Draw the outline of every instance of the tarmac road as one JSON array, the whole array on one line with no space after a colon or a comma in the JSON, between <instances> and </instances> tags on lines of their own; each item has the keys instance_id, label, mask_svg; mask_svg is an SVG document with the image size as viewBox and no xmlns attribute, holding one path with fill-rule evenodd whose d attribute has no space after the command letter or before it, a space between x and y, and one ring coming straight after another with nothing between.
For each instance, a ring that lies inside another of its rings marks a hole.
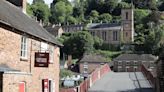
<instances>
[{"instance_id":1,"label":"tarmac road","mask_svg":"<svg viewBox=\"0 0 164 92\"><path fill-rule=\"evenodd\" d=\"M103 76L100 80L96 81L96 83L90 88L88 92L154 92L153 89L148 81L143 75L141 72L123 72L119 73L109 72L109 73Z\"/></svg>"}]
</instances>

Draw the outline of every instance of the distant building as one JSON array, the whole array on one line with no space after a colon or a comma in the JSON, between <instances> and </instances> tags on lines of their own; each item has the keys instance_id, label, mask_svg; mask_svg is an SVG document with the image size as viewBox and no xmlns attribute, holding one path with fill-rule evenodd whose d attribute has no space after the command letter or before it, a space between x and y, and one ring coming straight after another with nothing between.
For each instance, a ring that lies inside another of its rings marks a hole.
<instances>
[{"instance_id":1,"label":"distant building","mask_svg":"<svg viewBox=\"0 0 164 92\"><path fill-rule=\"evenodd\" d=\"M155 67L155 62L157 59L158 58L150 54L122 54L120 55L114 59L113 58L114 66L114 71L119 72L134 72L141 71L141 65L143 64L145 65L150 69Z\"/></svg>"},{"instance_id":2,"label":"distant building","mask_svg":"<svg viewBox=\"0 0 164 92\"><path fill-rule=\"evenodd\" d=\"M65 33L66 33L72 32L83 31L85 26L84 24L74 24L76 25L70 24L72 25L66 25L62 26L63 29Z\"/></svg>"},{"instance_id":3,"label":"distant building","mask_svg":"<svg viewBox=\"0 0 164 92\"><path fill-rule=\"evenodd\" d=\"M121 44L121 34L123 30L123 29L120 24L109 24L105 23L101 24L91 24L87 25L90 27L86 29L90 31L88 32L90 32L92 36L96 36L100 38L105 42L103 43L114 44Z\"/></svg>"},{"instance_id":4,"label":"distant building","mask_svg":"<svg viewBox=\"0 0 164 92\"><path fill-rule=\"evenodd\" d=\"M87 25L87 29L93 36L97 36L104 40L104 43L112 44L131 43L134 41L134 18L133 9L122 9L121 14L121 23L105 23L91 24Z\"/></svg>"},{"instance_id":5,"label":"distant building","mask_svg":"<svg viewBox=\"0 0 164 92\"><path fill-rule=\"evenodd\" d=\"M64 31L63 30L61 26L48 26L44 28L46 29L46 30L54 36L56 37L60 37Z\"/></svg>"},{"instance_id":6,"label":"distant building","mask_svg":"<svg viewBox=\"0 0 164 92\"><path fill-rule=\"evenodd\" d=\"M88 54L90 55L84 55L83 57L79 62L79 70L81 74L89 74L95 70L95 69L100 67L105 64L108 63L105 58L100 55L94 55Z\"/></svg>"}]
</instances>

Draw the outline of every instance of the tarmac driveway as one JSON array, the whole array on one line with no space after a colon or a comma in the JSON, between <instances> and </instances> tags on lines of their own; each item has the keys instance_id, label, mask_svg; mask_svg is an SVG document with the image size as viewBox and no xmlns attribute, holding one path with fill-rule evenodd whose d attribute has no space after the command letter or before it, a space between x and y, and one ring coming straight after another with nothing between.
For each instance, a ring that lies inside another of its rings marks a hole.
<instances>
[{"instance_id":1,"label":"tarmac driveway","mask_svg":"<svg viewBox=\"0 0 164 92\"><path fill-rule=\"evenodd\" d=\"M119 73L109 72L109 73L105 75L99 80L90 88L88 92L154 92L149 82L145 78L141 72L135 72L135 73L133 72L129 73L131 72L127 72Z\"/></svg>"}]
</instances>

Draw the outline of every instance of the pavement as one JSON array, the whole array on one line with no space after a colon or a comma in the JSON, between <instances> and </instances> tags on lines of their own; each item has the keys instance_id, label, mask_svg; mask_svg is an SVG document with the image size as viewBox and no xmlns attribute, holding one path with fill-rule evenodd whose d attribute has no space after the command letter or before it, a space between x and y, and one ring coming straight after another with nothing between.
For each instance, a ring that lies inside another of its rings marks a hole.
<instances>
[{"instance_id":1,"label":"pavement","mask_svg":"<svg viewBox=\"0 0 164 92\"><path fill-rule=\"evenodd\" d=\"M149 82L144 76L141 72L121 72L117 73L113 72L109 72L109 73L105 75L99 80L95 82L89 90L88 92L155 92Z\"/></svg>"}]
</instances>

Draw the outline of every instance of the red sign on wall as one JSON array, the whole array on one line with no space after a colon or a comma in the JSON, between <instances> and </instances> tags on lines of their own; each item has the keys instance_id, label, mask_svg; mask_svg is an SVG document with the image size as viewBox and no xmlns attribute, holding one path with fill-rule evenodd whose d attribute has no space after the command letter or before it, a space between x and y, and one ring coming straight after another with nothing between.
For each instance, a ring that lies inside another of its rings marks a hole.
<instances>
[{"instance_id":1,"label":"red sign on wall","mask_svg":"<svg viewBox=\"0 0 164 92\"><path fill-rule=\"evenodd\" d=\"M37 67L48 67L49 63L49 53L37 52L35 54L35 62L34 66Z\"/></svg>"},{"instance_id":2,"label":"red sign on wall","mask_svg":"<svg viewBox=\"0 0 164 92\"><path fill-rule=\"evenodd\" d=\"M19 92L25 92L25 83L24 82L20 82L19 85Z\"/></svg>"},{"instance_id":3,"label":"red sign on wall","mask_svg":"<svg viewBox=\"0 0 164 92\"><path fill-rule=\"evenodd\" d=\"M43 79L42 82L42 92L49 92L49 80L47 79Z\"/></svg>"}]
</instances>

